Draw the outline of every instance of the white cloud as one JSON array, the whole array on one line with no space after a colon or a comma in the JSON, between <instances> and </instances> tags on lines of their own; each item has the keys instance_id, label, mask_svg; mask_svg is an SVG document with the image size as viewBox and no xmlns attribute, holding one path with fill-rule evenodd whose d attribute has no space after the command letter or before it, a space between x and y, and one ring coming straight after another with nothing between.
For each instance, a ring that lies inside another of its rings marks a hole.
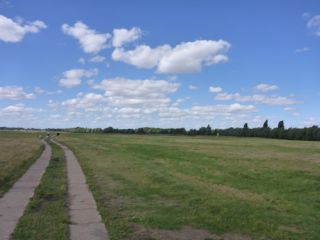
<instances>
[{"instance_id":1,"label":"white cloud","mask_svg":"<svg viewBox=\"0 0 320 240\"><path fill-rule=\"evenodd\" d=\"M113 51L112 55L112 59L116 61L121 61L131 65L133 65L139 68L145 68L150 69L155 67L159 64L159 60L168 52L169 52L171 48L169 45L165 45L154 48L152 48L146 45L141 45L139 46L138 46L133 50L126 51L122 48L117 48Z\"/></svg>"},{"instance_id":2,"label":"white cloud","mask_svg":"<svg viewBox=\"0 0 320 240\"><path fill-rule=\"evenodd\" d=\"M63 24L62 27L62 31L66 34L71 36L75 38L79 41L82 48L84 52L89 53L97 53L103 49L107 47L107 42L111 37L112 36L108 33L97 33L95 29L91 29L85 24L80 21L77 21L74 26L70 26L67 24Z\"/></svg>"},{"instance_id":3,"label":"white cloud","mask_svg":"<svg viewBox=\"0 0 320 240\"><path fill-rule=\"evenodd\" d=\"M37 109L29 107L27 107L23 104L19 103L21 104L10 105L1 109L0 110L0 116L7 117L16 117L14 118L25 116L30 116L34 113L40 112L44 111L41 109ZM15 120L17 120L16 118ZM24 118L23 120L25 120Z\"/></svg>"},{"instance_id":4,"label":"white cloud","mask_svg":"<svg viewBox=\"0 0 320 240\"><path fill-rule=\"evenodd\" d=\"M0 40L4 41L5 42L19 42L24 38L25 34L30 33L36 33L40 31L40 29L48 28L44 22L38 20L22 25L22 23L13 21L13 20L2 15L0 15Z\"/></svg>"},{"instance_id":5,"label":"white cloud","mask_svg":"<svg viewBox=\"0 0 320 240\"><path fill-rule=\"evenodd\" d=\"M197 40L199 41L181 43L174 48L160 59L157 71L160 73L183 73L200 72L203 65L212 65L227 61L228 57L224 55L226 51L230 48L230 44L228 42L220 40L219 41L205 40Z\"/></svg>"},{"instance_id":6,"label":"white cloud","mask_svg":"<svg viewBox=\"0 0 320 240\"><path fill-rule=\"evenodd\" d=\"M38 86L34 88L34 92L40 94L45 93L45 90L40 87L39 88Z\"/></svg>"},{"instance_id":7,"label":"white cloud","mask_svg":"<svg viewBox=\"0 0 320 240\"><path fill-rule=\"evenodd\" d=\"M320 15L316 15L309 19L309 21L307 22L307 26L316 36L320 36Z\"/></svg>"},{"instance_id":8,"label":"white cloud","mask_svg":"<svg viewBox=\"0 0 320 240\"><path fill-rule=\"evenodd\" d=\"M94 85L94 89L100 89L105 90L105 94L112 105L125 106L143 106L156 107L165 106L169 104L172 100L167 95L173 93L178 89L179 85L178 83L171 82L164 80L135 80L120 78L115 78L113 79L107 79L98 84Z\"/></svg>"},{"instance_id":9,"label":"white cloud","mask_svg":"<svg viewBox=\"0 0 320 240\"><path fill-rule=\"evenodd\" d=\"M77 98L70 99L63 101L61 105L67 107L74 108L72 109L81 108L88 110L94 107L104 99L102 95L93 93L88 93L84 95L80 94Z\"/></svg>"},{"instance_id":10,"label":"white cloud","mask_svg":"<svg viewBox=\"0 0 320 240\"><path fill-rule=\"evenodd\" d=\"M24 99L31 99L35 98L35 95L32 93L26 93L22 87L12 87L8 86L6 87L0 87L0 99L9 99L13 100Z\"/></svg>"},{"instance_id":11,"label":"white cloud","mask_svg":"<svg viewBox=\"0 0 320 240\"><path fill-rule=\"evenodd\" d=\"M280 96L275 96L277 95L270 96L262 94L244 95L239 94L241 93L228 93L223 91L222 88L218 87L211 87L210 86L209 91L213 93L216 93L215 99L220 101L233 100L240 102L251 102L260 104L275 105L285 105L283 106L297 104L303 103L302 102L295 100L291 98ZM264 84L260 84L256 86L255 85L254 90L258 91L265 92L273 91L278 89L278 87L274 85Z\"/></svg>"},{"instance_id":12,"label":"white cloud","mask_svg":"<svg viewBox=\"0 0 320 240\"><path fill-rule=\"evenodd\" d=\"M309 19L312 15L312 14L308 12L305 12L301 15L303 19Z\"/></svg>"},{"instance_id":13,"label":"white cloud","mask_svg":"<svg viewBox=\"0 0 320 240\"><path fill-rule=\"evenodd\" d=\"M235 96L239 95L238 93L234 94L230 94L225 92L221 92L217 94L215 98L217 100L231 100L235 98Z\"/></svg>"},{"instance_id":14,"label":"white cloud","mask_svg":"<svg viewBox=\"0 0 320 240\"><path fill-rule=\"evenodd\" d=\"M297 53L302 53L307 52L311 50L311 48L305 47L297 49L294 51Z\"/></svg>"},{"instance_id":15,"label":"white cloud","mask_svg":"<svg viewBox=\"0 0 320 240\"><path fill-rule=\"evenodd\" d=\"M285 106L284 111L291 111L296 110L296 108L290 107L286 107Z\"/></svg>"},{"instance_id":16,"label":"white cloud","mask_svg":"<svg viewBox=\"0 0 320 240\"><path fill-rule=\"evenodd\" d=\"M65 71L63 74L63 79L62 77L59 81L60 86L68 88L71 88L80 85L81 83L82 78L86 78L95 76L98 74L98 70L96 69L87 70L83 69L70 69L72 70Z\"/></svg>"},{"instance_id":17,"label":"white cloud","mask_svg":"<svg viewBox=\"0 0 320 240\"><path fill-rule=\"evenodd\" d=\"M115 47L121 47L126 43L132 42L140 38L142 34L142 32L140 28L134 27L133 28L129 30L124 28L118 29L114 29L113 32L113 38L112 45Z\"/></svg>"},{"instance_id":18,"label":"white cloud","mask_svg":"<svg viewBox=\"0 0 320 240\"><path fill-rule=\"evenodd\" d=\"M64 79L60 79L59 84L62 87L70 88L75 87L81 84L81 79L70 79L62 78Z\"/></svg>"},{"instance_id":19,"label":"white cloud","mask_svg":"<svg viewBox=\"0 0 320 240\"><path fill-rule=\"evenodd\" d=\"M262 83L257 85L253 88L257 91L264 92L268 92L278 90L279 88L278 86L274 85L266 84Z\"/></svg>"},{"instance_id":20,"label":"white cloud","mask_svg":"<svg viewBox=\"0 0 320 240\"><path fill-rule=\"evenodd\" d=\"M175 46L174 48L167 44L153 48L146 45L142 45L138 46L133 50L126 51L122 48L118 48L113 51L112 56L113 60L120 61L133 65L139 68L146 68L148 69L156 67L158 73L189 73L201 71L203 65L212 65L227 61L228 61L228 57L225 54L229 49L231 45L227 42L222 40L215 41L211 40L198 40L191 42L183 42Z\"/></svg>"},{"instance_id":21,"label":"white cloud","mask_svg":"<svg viewBox=\"0 0 320 240\"><path fill-rule=\"evenodd\" d=\"M39 114L45 111L44 110L40 108L36 108L28 107L25 105L20 103L20 104L11 105L1 108L0 109L0 125L4 126L21 127L37 127L40 126L36 123L40 118Z\"/></svg>"},{"instance_id":22,"label":"white cloud","mask_svg":"<svg viewBox=\"0 0 320 240\"><path fill-rule=\"evenodd\" d=\"M168 75L168 80L173 81L177 80L177 76L175 75L170 75L169 77Z\"/></svg>"},{"instance_id":23,"label":"white cloud","mask_svg":"<svg viewBox=\"0 0 320 240\"><path fill-rule=\"evenodd\" d=\"M90 60L90 62L96 62L94 63L103 62L106 58L105 57L97 55L97 56L92 57Z\"/></svg>"},{"instance_id":24,"label":"white cloud","mask_svg":"<svg viewBox=\"0 0 320 240\"><path fill-rule=\"evenodd\" d=\"M114 109L114 110L115 113L120 114L118 115L122 118L140 118L142 115L142 109L140 108L124 107L125 108L116 109L118 108Z\"/></svg>"},{"instance_id":25,"label":"white cloud","mask_svg":"<svg viewBox=\"0 0 320 240\"><path fill-rule=\"evenodd\" d=\"M182 103L188 100L190 100L190 97L186 97L184 98L179 98L170 106L175 107L177 107Z\"/></svg>"},{"instance_id":26,"label":"white cloud","mask_svg":"<svg viewBox=\"0 0 320 240\"><path fill-rule=\"evenodd\" d=\"M82 64L85 64L86 63L85 59L81 57L81 58L78 59L78 62Z\"/></svg>"},{"instance_id":27,"label":"white cloud","mask_svg":"<svg viewBox=\"0 0 320 240\"><path fill-rule=\"evenodd\" d=\"M189 85L188 88L191 90L197 90L198 88L198 87L193 85Z\"/></svg>"},{"instance_id":28,"label":"white cloud","mask_svg":"<svg viewBox=\"0 0 320 240\"><path fill-rule=\"evenodd\" d=\"M6 114L15 114L19 113L19 114L28 112L32 112L32 108L28 108L23 104L15 104L17 105L12 105L5 107L1 109L1 113Z\"/></svg>"},{"instance_id":29,"label":"white cloud","mask_svg":"<svg viewBox=\"0 0 320 240\"><path fill-rule=\"evenodd\" d=\"M310 127L315 125L319 126L320 121L318 120L314 117L309 117L308 119L303 122L303 126L306 127Z\"/></svg>"},{"instance_id":30,"label":"white cloud","mask_svg":"<svg viewBox=\"0 0 320 240\"><path fill-rule=\"evenodd\" d=\"M221 87L217 87L211 86L209 88L209 92L214 93L219 93L223 91Z\"/></svg>"},{"instance_id":31,"label":"white cloud","mask_svg":"<svg viewBox=\"0 0 320 240\"><path fill-rule=\"evenodd\" d=\"M163 118L176 119L176 118L181 119L196 118L194 119L203 118L212 118L216 116L229 116L233 114L249 113L253 112L257 112L258 110L255 106L251 105L242 105L238 103L233 103L235 104L225 105L214 105L196 106L190 107L192 108L183 109L175 107L164 109L160 112L159 116Z\"/></svg>"},{"instance_id":32,"label":"white cloud","mask_svg":"<svg viewBox=\"0 0 320 240\"><path fill-rule=\"evenodd\" d=\"M231 94L223 92L216 94L215 100L233 100L241 102L251 102L263 104L272 105L287 105L300 104L301 102L296 100L281 96L268 96L260 94L258 94L243 96L241 94L237 93Z\"/></svg>"},{"instance_id":33,"label":"white cloud","mask_svg":"<svg viewBox=\"0 0 320 240\"><path fill-rule=\"evenodd\" d=\"M63 91L59 89L60 90L52 91L46 91L46 94L49 95L54 95L61 94Z\"/></svg>"}]
</instances>

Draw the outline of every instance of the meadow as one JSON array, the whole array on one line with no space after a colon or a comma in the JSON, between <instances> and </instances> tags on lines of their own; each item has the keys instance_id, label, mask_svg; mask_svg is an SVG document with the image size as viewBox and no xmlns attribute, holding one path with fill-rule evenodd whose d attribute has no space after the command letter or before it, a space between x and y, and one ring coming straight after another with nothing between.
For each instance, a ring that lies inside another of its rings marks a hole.
<instances>
[{"instance_id":1,"label":"meadow","mask_svg":"<svg viewBox=\"0 0 320 240\"><path fill-rule=\"evenodd\" d=\"M38 137L39 133L33 133L8 131L0 131L0 198L29 167L40 155L43 149L43 147Z\"/></svg>"},{"instance_id":2,"label":"meadow","mask_svg":"<svg viewBox=\"0 0 320 240\"><path fill-rule=\"evenodd\" d=\"M74 134L64 133L58 139L73 150L86 174L89 186L97 202L98 208L108 229L111 239L193 239L319 239L320 233L319 223L320 219L320 142L295 141L251 138L216 137L160 136L134 135L85 134Z\"/></svg>"}]
</instances>

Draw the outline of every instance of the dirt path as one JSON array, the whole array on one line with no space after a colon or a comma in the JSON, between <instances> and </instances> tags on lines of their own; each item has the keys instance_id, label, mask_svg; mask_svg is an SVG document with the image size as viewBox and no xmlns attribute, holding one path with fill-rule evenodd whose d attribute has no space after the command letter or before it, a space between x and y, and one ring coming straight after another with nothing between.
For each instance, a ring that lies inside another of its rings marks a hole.
<instances>
[{"instance_id":1,"label":"dirt path","mask_svg":"<svg viewBox=\"0 0 320 240\"><path fill-rule=\"evenodd\" d=\"M105 240L109 239L107 231L105 225L101 222L101 217L97 209L95 201L86 183L86 180L78 161L72 152L65 146L54 141L54 142L64 149L67 165L68 187L69 210L70 222L69 226L70 238L72 240Z\"/></svg>"},{"instance_id":2,"label":"dirt path","mask_svg":"<svg viewBox=\"0 0 320 240\"><path fill-rule=\"evenodd\" d=\"M47 167L51 157L51 148L49 144L44 141L45 149L41 155L36 161L2 198L0 200L0 240L8 240L13 232L17 224L19 219L23 214L26 207L34 193L35 188L39 185L41 179Z\"/></svg>"}]
</instances>

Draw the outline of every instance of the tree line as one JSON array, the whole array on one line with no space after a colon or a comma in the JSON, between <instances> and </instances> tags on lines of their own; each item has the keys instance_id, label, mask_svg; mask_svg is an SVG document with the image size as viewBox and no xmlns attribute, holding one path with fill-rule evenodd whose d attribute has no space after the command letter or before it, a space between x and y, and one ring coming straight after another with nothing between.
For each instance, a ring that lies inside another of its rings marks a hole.
<instances>
[{"instance_id":1,"label":"tree line","mask_svg":"<svg viewBox=\"0 0 320 240\"><path fill-rule=\"evenodd\" d=\"M133 129L133 128L124 129L120 129L111 127L105 128L84 128L80 127L65 129L45 129L48 131L64 131L78 133L86 133L125 134L155 134L178 135L185 135L194 136L198 135L213 136L225 136L248 137L275 138L274 139L302 140L320 140L320 128L315 125L311 127L299 128L285 128L284 121L279 121L277 128L270 128L267 119L261 127L253 128L249 128L249 126L246 122L242 128L238 128L214 129L209 125L205 127L201 127L198 129L191 129L187 130L184 128L152 128L148 127L140 128Z\"/></svg>"}]
</instances>

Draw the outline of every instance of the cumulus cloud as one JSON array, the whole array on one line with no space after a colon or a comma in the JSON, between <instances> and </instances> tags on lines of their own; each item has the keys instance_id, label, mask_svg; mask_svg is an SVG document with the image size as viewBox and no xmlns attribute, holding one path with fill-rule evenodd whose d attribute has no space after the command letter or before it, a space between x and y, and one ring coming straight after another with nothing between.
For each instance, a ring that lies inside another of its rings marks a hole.
<instances>
[{"instance_id":1,"label":"cumulus cloud","mask_svg":"<svg viewBox=\"0 0 320 240\"><path fill-rule=\"evenodd\" d=\"M103 100L103 96L99 94L91 93L87 93L89 94L82 95L80 94L77 98L69 99L65 101L63 101L61 105L64 106L72 108L82 108L88 110L94 107Z\"/></svg>"},{"instance_id":2,"label":"cumulus cloud","mask_svg":"<svg viewBox=\"0 0 320 240\"><path fill-rule=\"evenodd\" d=\"M197 40L199 41L181 43L174 48L166 54L160 59L157 71L160 73L183 73L200 72L203 65L212 65L227 61L228 57L224 54L230 48L230 44L228 42L220 40L219 41L205 40Z\"/></svg>"},{"instance_id":3,"label":"cumulus cloud","mask_svg":"<svg viewBox=\"0 0 320 240\"><path fill-rule=\"evenodd\" d=\"M4 41L5 42L20 42L24 38L25 34L30 33L36 33L43 29L47 28L46 24L42 21L37 20L32 22L27 23L23 25L21 22L17 22L11 19L4 16L5 15L0 15L0 40Z\"/></svg>"},{"instance_id":4,"label":"cumulus cloud","mask_svg":"<svg viewBox=\"0 0 320 240\"><path fill-rule=\"evenodd\" d=\"M0 99L8 99L12 100L27 99L31 99L35 98L35 95L32 93L26 93L22 87L14 87L8 86L6 87L0 87Z\"/></svg>"},{"instance_id":5,"label":"cumulus cloud","mask_svg":"<svg viewBox=\"0 0 320 240\"><path fill-rule=\"evenodd\" d=\"M98 74L98 70L96 69L87 70L83 69L70 69L72 70L65 71L63 74L63 79L62 77L59 81L60 86L68 88L71 88L80 85L81 83L82 78L86 78L95 76Z\"/></svg>"},{"instance_id":6,"label":"cumulus cloud","mask_svg":"<svg viewBox=\"0 0 320 240\"><path fill-rule=\"evenodd\" d=\"M39 114L40 114L45 111L44 110L40 108L35 108L26 106L25 104L19 103L20 104L11 105L1 108L0 109L0 125L7 126L12 126L16 127L19 126L28 127L32 127L39 126L36 122L40 119Z\"/></svg>"},{"instance_id":7,"label":"cumulus cloud","mask_svg":"<svg viewBox=\"0 0 320 240\"><path fill-rule=\"evenodd\" d=\"M0 116L5 117L13 117L12 121L13 120L17 120L17 117L29 117L36 113L44 111L41 109L37 109L30 107L28 107L24 104L19 103L21 104L10 105L6 107L1 108L0 111ZM12 118L8 118L6 119L10 119Z\"/></svg>"},{"instance_id":8,"label":"cumulus cloud","mask_svg":"<svg viewBox=\"0 0 320 240\"><path fill-rule=\"evenodd\" d=\"M285 106L284 111L290 111L297 110L295 108L291 107L286 107Z\"/></svg>"},{"instance_id":9,"label":"cumulus cloud","mask_svg":"<svg viewBox=\"0 0 320 240\"><path fill-rule=\"evenodd\" d=\"M124 28L118 29L114 29L113 32L113 36L112 45L115 47L122 47L124 44L135 41L141 37L142 33L141 29L136 27L134 27L129 30Z\"/></svg>"},{"instance_id":10,"label":"cumulus cloud","mask_svg":"<svg viewBox=\"0 0 320 240\"><path fill-rule=\"evenodd\" d=\"M165 109L164 109L160 112L159 116L163 118L175 119L177 118L181 119L194 118L212 118L215 116L228 116L234 114L246 113L257 112L258 110L255 106L251 105L242 105L238 103L233 103L235 104L225 105L212 105L198 106L194 106L190 108L182 109L177 107L173 107Z\"/></svg>"},{"instance_id":11,"label":"cumulus cloud","mask_svg":"<svg viewBox=\"0 0 320 240\"><path fill-rule=\"evenodd\" d=\"M117 48L113 51L112 56L113 60L120 61L133 65L139 68L148 68L146 69L156 68L158 73L184 73L201 72L203 65L213 65L224 62L229 60L226 54L231 45L227 42L222 40L215 41L211 40L199 40L191 42L183 42L173 47L167 44L153 48L146 45L141 45L132 50L127 51L122 48Z\"/></svg>"},{"instance_id":12,"label":"cumulus cloud","mask_svg":"<svg viewBox=\"0 0 320 240\"><path fill-rule=\"evenodd\" d=\"M219 93L223 91L221 87L210 86L209 88L209 92L214 93Z\"/></svg>"},{"instance_id":13,"label":"cumulus cloud","mask_svg":"<svg viewBox=\"0 0 320 240\"><path fill-rule=\"evenodd\" d=\"M244 96L238 93L233 93L235 94L222 92L216 95L215 99L218 100L233 100L241 102L251 102L263 104L272 105L289 105L298 104L302 102L293 99L281 96L268 96L260 94L248 95Z\"/></svg>"},{"instance_id":14,"label":"cumulus cloud","mask_svg":"<svg viewBox=\"0 0 320 240\"><path fill-rule=\"evenodd\" d=\"M310 117L302 123L304 127L308 127L315 126L313 125L319 126L320 121L318 120L314 117Z\"/></svg>"},{"instance_id":15,"label":"cumulus cloud","mask_svg":"<svg viewBox=\"0 0 320 240\"><path fill-rule=\"evenodd\" d=\"M92 57L90 60L90 62L96 62L94 63L103 62L106 58L105 57L97 55L97 56Z\"/></svg>"},{"instance_id":16,"label":"cumulus cloud","mask_svg":"<svg viewBox=\"0 0 320 240\"><path fill-rule=\"evenodd\" d=\"M86 62L84 58L82 57L78 59L78 62L82 64L85 64Z\"/></svg>"},{"instance_id":17,"label":"cumulus cloud","mask_svg":"<svg viewBox=\"0 0 320 240\"><path fill-rule=\"evenodd\" d=\"M84 52L89 53L97 53L103 49L107 47L107 42L111 37L112 36L108 33L97 33L95 29L90 29L87 25L80 21L78 21L72 26L65 24L62 25L62 31L66 34L71 36L77 39L79 42Z\"/></svg>"},{"instance_id":18,"label":"cumulus cloud","mask_svg":"<svg viewBox=\"0 0 320 240\"><path fill-rule=\"evenodd\" d=\"M224 92L222 88L218 87L214 87L210 86L209 91L216 94L215 97L216 100L225 101L230 100L234 100L240 102L251 102L260 104L275 105L285 105L283 106L289 105L300 104L301 102L294 99L288 97L278 96L274 95L270 96L264 94L242 95L240 93L236 92L237 93L232 93ZM267 92L274 91L278 89L279 88L275 85L265 84L259 84L254 87L254 91Z\"/></svg>"},{"instance_id":19,"label":"cumulus cloud","mask_svg":"<svg viewBox=\"0 0 320 240\"><path fill-rule=\"evenodd\" d=\"M139 105L142 106L163 106L169 104L171 100L168 96L168 94L173 93L178 89L179 85L178 83L171 82L164 80L134 80L122 78L116 78L112 79L107 79L93 86L96 89L100 89L104 90L109 102L114 105L125 106Z\"/></svg>"},{"instance_id":20,"label":"cumulus cloud","mask_svg":"<svg viewBox=\"0 0 320 240\"><path fill-rule=\"evenodd\" d=\"M310 29L316 36L320 36L320 15L316 15L312 17L308 20L307 25L308 29Z\"/></svg>"},{"instance_id":21,"label":"cumulus cloud","mask_svg":"<svg viewBox=\"0 0 320 240\"><path fill-rule=\"evenodd\" d=\"M191 90L197 90L198 88L198 87L191 84L192 85L190 85L187 87Z\"/></svg>"},{"instance_id":22,"label":"cumulus cloud","mask_svg":"<svg viewBox=\"0 0 320 240\"><path fill-rule=\"evenodd\" d=\"M311 48L305 47L301 48L299 48L294 51L297 53L302 53L307 52L311 50Z\"/></svg>"},{"instance_id":23,"label":"cumulus cloud","mask_svg":"<svg viewBox=\"0 0 320 240\"><path fill-rule=\"evenodd\" d=\"M160 59L168 52L169 52L171 48L169 45L165 45L154 48L152 48L146 45L141 45L139 46L138 46L133 50L126 51L122 48L117 48L113 51L112 55L112 59L116 61L121 61L131 65L133 65L139 68L143 68L150 69L156 67L159 63Z\"/></svg>"},{"instance_id":24,"label":"cumulus cloud","mask_svg":"<svg viewBox=\"0 0 320 240\"><path fill-rule=\"evenodd\" d=\"M274 85L266 84L262 83L257 85L253 88L257 91L264 92L268 92L278 90L279 88L278 86Z\"/></svg>"}]
</instances>

